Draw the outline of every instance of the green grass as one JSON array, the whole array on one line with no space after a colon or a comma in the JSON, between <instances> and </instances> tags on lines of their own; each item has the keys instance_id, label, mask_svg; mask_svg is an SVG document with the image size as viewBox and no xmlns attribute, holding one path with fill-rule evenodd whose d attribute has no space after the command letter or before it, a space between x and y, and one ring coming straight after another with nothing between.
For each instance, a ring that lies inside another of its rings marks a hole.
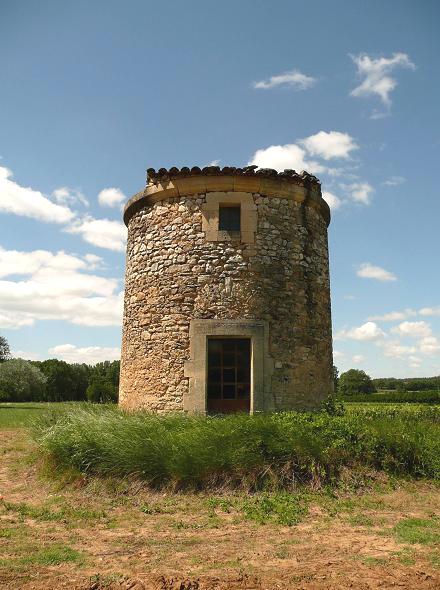
<instances>
[{"instance_id":1,"label":"green grass","mask_svg":"<svg viewBox=\"0 0 440 590\"><path fill-rule=\"evenodd\" d=\"M309 510L304 496L292 494L285 492L279 492L272 494L264 493L253 496L243 502L242 510L246 519L254 521L259 524L265 524L273 522L282 525L291 526L299 523Z\"/></svg>"},{"instance_id":2,"label":"green grass","mask_svg":"<svg viewBox=\"0 0 440 590\"><path fill-rule=\"evenodd\" d=\"M104 518L107 516L104 511L90 510L83 508L74 508L70 506L62 506L56 509L50 506L34 506L24 503L15 503L4 501L0 501L0 505L8 512L12 512L17 514L21 520L28 518L41 521L48 521L85 520L94 520Z\"/></svg>"},{"instance_id":3,"label":"green grass","mask_svg":"<svg viewBox=\"0 0 440 590\"><path fill-rule=\"evenodd\" d=\"M1 528L0 531L0 538L8 539L12 537L14 533L14 529L12 528Z\"/></svg>"},{"instance_id":4,"label":"green grass","mask_svg":"<svg viewBox=\"0 0 440 590\"><path fill-rule=\"evenodd\" d=\"M47 566L53 566L68 562L82 565L85 560L84 555L78 551L62 543L53 543L51 546L35 549L27 547L26 554L20 557L15 557L7 559L0 559L0 566L7 567L20 570L29 566L34 566L38 565Z\"/></svg>"},{"instance_id":5,"label":"green grass","mask_svg":"<svg viewBox=\"0 0 440 590\"><path fill-rule=\"evenodd\" d=\"M357 514L353 515L348 518L348 522L353 526L372 527L375 523L374 519L370 517L363 514Z\"/></svg>"},{"instance_id":6,"label":"green grass","mask_svg":"<svg viewBox=\"0 0 440 590\"><path fill-rule=\"evenodd\" d=\"M432 565L436 568L440 568L440 553L438 552L434 552L429 555L429 559Z\"/></svg>"},{"instance_id":7,"label":"green grass","mask_svg":"<svg viewBox=\"0 0 440 590\"><path fill-rule=\"evenodd\" d=\"M45 565L47 566L70 562L80 564L85 560L81 553L70 547L61 543L56 543L48 547L42 548L27 556L20 558L20 563L24 565Z\"/></svg>"},{"instance_id":8,"label":"green grass","mask_svg":"<svg viewBox=\"0 0 440 590\"><path fill-rule=\"evenodd\" d=\"M307 494L296 494L283 491L270 493L264 492L259 494L242 496L232 496L228 498L216 497L207 498L206 503L212 519L216 516L216 510L228 514L232 512L236 512L246 520L254 521L259 524L276 523L288 526L292 526L299 523L308 512L308 499Z\"/></svg>"},{"instance_id":9,"label":"green grass","mask_svg":"<svg viewBox=\"0 0 440 590\"><path fill-rule=\"evenodd\" d=\"M17 428L30 426L40 415L50 411L61 411L67 407L75 406L75 402L67 403L36 403L0 403L0 430Z\"/></svg>"},{"instance_id":10,"label":"green grass","mask_svg":"<svg viewBox=\"0 0 440 590\"><path fill-rule=\"evenodd\" d=\"M393 533L397 539L399 541L404 543L430 545L431 546L440 544L440 520L434 517L429 519L411 518L403 519L396 524L393 529Z\"/></svg>"},{"instance_id":11,"label":"green grass","mask_svg":"<svg viewBox=\"0 0 440 590\"><path fill-rule=\"evenodd\" d=\"M397 408L370 408L348 412L343 416L330 416L325 413L238 414L221 418L178 415L161 416L145 413L125 413L114 407L78 406L44 415L34 429L34 435L44 452L57 467L78 470L83 473L119 477L134 476L145 480L153 487L169 485L179 488L217 488L225 485L252 490L275 490L295 488L299 482L334 482L343 466L366 465L392 473L440 479L440 407L424 407L417 411L401 411Z\"/></svg>"}]
</instances>

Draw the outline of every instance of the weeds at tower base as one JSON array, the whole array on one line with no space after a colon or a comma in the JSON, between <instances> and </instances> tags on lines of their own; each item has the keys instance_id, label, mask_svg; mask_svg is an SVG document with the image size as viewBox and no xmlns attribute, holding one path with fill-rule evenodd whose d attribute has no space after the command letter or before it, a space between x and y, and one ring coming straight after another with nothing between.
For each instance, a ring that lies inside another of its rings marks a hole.
<instances>
[{"instance_id":1,"label":"weeds at tower base","mask_svg":"<svg viewBox=\"0 0 440 590\"><path fill-rule=\"evenodd\" d=\"M314 488L337 482L343 470L364 466L394 474L440 479L440 408L432 407L406 412L397 408L368 412L349 412L344 415L330 415L326 412L315 413L239 414L221 417L174 415L157 415L143 412L127 413L113 407L77 405L73 408L45 414L34 425L33 433L47 460L56 467L88 475L131 477L145 481L151 488L196 489L232 488L250 490L293 490L302 484L312 484Z\"/></svg>"}]
</instances>

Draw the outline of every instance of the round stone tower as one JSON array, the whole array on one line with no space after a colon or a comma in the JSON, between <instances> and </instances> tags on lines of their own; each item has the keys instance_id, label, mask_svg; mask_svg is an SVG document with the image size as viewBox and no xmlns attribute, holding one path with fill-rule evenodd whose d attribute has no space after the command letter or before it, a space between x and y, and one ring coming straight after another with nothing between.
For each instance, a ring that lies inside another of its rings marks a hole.
<instances>
[{"instance_id":1,"label":"round stone tower","mask_svg":"<svg viewBox=\"0 0 440 590\"><path fill-rule=\"evenodd\" d=\"M316 408L333 389L332 368L332 345L327 230L330 219L329 207L322 197L319 179L309 174L286 170L281 173L271 169L241 168L211 166L203 168L148 169L147 187L128 201L124 213L124 220L128 228L125 301L119 398L121 406L127 409L224 413L236 411L273 411Z\"/></svg>"}]
</instances>

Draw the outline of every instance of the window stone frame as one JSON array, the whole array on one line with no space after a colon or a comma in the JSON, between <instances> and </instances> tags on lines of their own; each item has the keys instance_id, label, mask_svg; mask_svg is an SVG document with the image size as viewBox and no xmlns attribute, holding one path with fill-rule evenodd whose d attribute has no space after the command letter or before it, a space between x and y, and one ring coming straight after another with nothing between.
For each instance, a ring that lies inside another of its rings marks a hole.
<instances>
[{"instance_id":1,"label":"window stone frame","mask_svg":"<svg viewBox=\"0 0 440 590\"><path fill-rule=\"evenodd\" d=\"M184 374L189 380L188 394L184 395L183 404L185 412L193 413L206 414L207 408L207 341L209 337L242 338L249 338L251 342L251 380L250 413L274 410L274 401L271 394L271 378L274 368L274 363L269 354L269 327L267 322L258 320L245 320L196 319L190 321L190 360L185 362Z\"/></svg>"},{"instance_id":2,"label":"window stone frame","mask_svg":"<svg viewBox=\"0 0 440 590\"><path fill-rule=\"evenodd\" d=\"M202 214L202 230L205 234L206 240L214 242L223 241L239 241L245 244L255 244L255 234L257 230L257 207L253 200L253 193L228 191L230 192L211 192L206 194L206 202L201 206ZM240 205L240 231L234 232L223 231L219 230L219 209L220 205Z\"/></svg>"}]
</instances>

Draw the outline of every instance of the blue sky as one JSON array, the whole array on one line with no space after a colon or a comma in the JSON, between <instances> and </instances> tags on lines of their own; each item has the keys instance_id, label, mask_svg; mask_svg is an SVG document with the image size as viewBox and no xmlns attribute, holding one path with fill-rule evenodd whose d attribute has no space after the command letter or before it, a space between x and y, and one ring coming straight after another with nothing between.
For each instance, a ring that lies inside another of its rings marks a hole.
<instances>
[{"instance_id":1,"label":"blue sky","mask_svg":"<svg viewBox=\"0 0 440 590\"><path fill-rule=\"evenodd\" d=\"M219 164L240 166L252 161L265 167L307 169L321 178L324 193L333 209L329 231L335 362L341 370L358 366L374 376L440 375L439 191L437 174L440 151L439 37L436 30L440 9L436 1L300 1L114 1L76 2L4 0L0 1L0 50L2 65L0 113L0 333L7 337L15 354L31 358L59 357L69 361L93 362L119 356L125 230L120 218L123 201L144 186L146 167Z\"/></svg>"}]
</instances>

